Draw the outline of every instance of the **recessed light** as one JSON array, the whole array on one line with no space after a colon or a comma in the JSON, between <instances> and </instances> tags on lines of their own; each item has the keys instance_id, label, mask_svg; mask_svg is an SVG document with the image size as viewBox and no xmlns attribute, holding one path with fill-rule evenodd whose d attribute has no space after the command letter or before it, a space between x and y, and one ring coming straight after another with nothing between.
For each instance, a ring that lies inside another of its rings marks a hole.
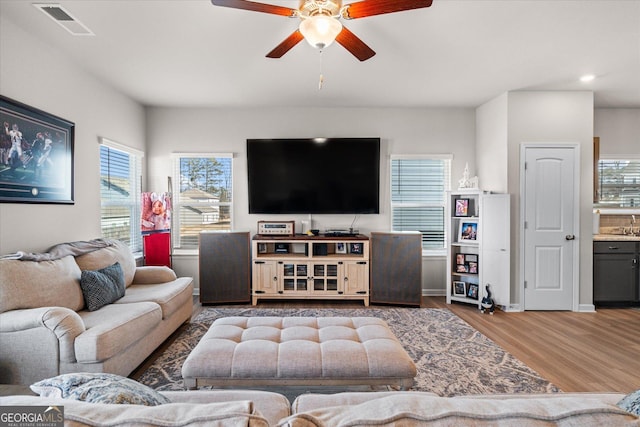
<instances>
[{"instance_id":1,"label":"recessed light","mask_svg":"<svg viewBox=\"0 0 640 427\"><path fill-rule=\"evenodd\" d=\"M584 83L589 82L594 80L596 76L592 74L588 74L586 75L582 75L584 76L580 77L580 81Z\"/></svg>"}]
</instances>

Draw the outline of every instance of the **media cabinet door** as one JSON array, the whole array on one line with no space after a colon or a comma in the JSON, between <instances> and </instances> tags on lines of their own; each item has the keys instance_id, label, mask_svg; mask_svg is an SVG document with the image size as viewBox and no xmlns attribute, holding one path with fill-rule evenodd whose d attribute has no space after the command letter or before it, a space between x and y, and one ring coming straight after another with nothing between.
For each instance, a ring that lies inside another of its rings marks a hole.
<instances>
[{"instance_id":1,"label":"media cabinet door","mask_svg":"<svg viewBox=\"0 0 640 427\"><path fill-rule=\"evenodd\" d=\"M202 232L200 235L199 256L200 302L205 304L250 302L250 275L251 271L250 256L250 232Z\"/></svg>"},{"instance_id":2,"label":"media cabinet door","mask_svg":"<svg viewBox=\"0 0 640 427\"><path fill-rule=\"evenodd\" d=\"M422 249L420 233L387 233L371 232L371 268L370 281L371 285L370 298L371 303L393 304L402 305L420 306L422 293Z\"/></svg>"}]
</instances>

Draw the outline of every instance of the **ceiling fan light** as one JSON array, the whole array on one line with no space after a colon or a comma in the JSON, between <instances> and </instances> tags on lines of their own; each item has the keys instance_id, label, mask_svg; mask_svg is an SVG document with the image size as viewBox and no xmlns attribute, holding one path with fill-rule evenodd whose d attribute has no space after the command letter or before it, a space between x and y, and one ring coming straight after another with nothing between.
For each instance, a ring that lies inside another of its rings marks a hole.
<instances>
[{"instance_id":1,"label":"ceiling fan light","mask_svg":"<svg viewBox=\"0 0 640 427\"><path fill-rule=\"evenodd\" d=\"M316 48L322 49L328 47L335 39L342 30L342 24L335 18L325 15L317 15L304 19L300 22L299 30L310 45Z\"/></svg>"}]
</instances>

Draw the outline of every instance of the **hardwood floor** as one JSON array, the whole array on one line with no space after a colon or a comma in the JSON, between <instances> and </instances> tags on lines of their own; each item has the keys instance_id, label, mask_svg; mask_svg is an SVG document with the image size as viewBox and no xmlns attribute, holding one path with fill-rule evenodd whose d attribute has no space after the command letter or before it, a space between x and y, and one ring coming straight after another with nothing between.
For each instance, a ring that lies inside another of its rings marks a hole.
<instances>
[{"instance_id":1,"label":"hardwood floor","mask_svg":"<svg viewBox=\"0 0 640 427\"><path fill-rule=\"evenodd\" d=\"M444 297L423 297L422 308L447 308L565 392L614 392L627 393L640 388L640 309L600 309L593 313L531 311L519 313L507 313L498 311L493 315L482 313L473 306L465 304L446 304ZM334 308L362 308L363 304L355 302L302 301L261 301L257 308L286 308L297 307ZM131 376L135 379L153 360L153 356ZM195 297L194 302L194 317L203 309ZM169 343L171 339L153 354L157 356Z\"/></svg>"},{"instance_id":2,"label":"hardwood floor","mask_svg":"<svg viewBox=\"0 0 640 427\"><path fill-rule=\"evenodd\" d=\"M608 391L626 393L640 388L640 309L599 309L594 313L583 313L552 311L532 311L513 313L496 312L493 316L482 313L474 307L464 304L446 304L443 298L423 298L423 307L448 308L468 323L565 392L604 392Z\"/></svg>"}]
</instances>

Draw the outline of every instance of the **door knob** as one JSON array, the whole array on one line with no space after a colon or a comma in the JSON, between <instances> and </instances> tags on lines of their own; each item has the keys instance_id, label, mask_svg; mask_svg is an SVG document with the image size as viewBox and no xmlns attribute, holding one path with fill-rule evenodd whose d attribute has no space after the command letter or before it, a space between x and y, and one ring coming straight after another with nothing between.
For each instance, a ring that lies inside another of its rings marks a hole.
<instances>
[{"instance_id":1,"label":"door knob","mask_svg":"<svg viewBox=\"0 0 640 427\"><path fill-rule=\"evenodd\" d=\"M566 235L565 238L567 240L575 240L575 235Z\"/></svg>"}]
</instances>

